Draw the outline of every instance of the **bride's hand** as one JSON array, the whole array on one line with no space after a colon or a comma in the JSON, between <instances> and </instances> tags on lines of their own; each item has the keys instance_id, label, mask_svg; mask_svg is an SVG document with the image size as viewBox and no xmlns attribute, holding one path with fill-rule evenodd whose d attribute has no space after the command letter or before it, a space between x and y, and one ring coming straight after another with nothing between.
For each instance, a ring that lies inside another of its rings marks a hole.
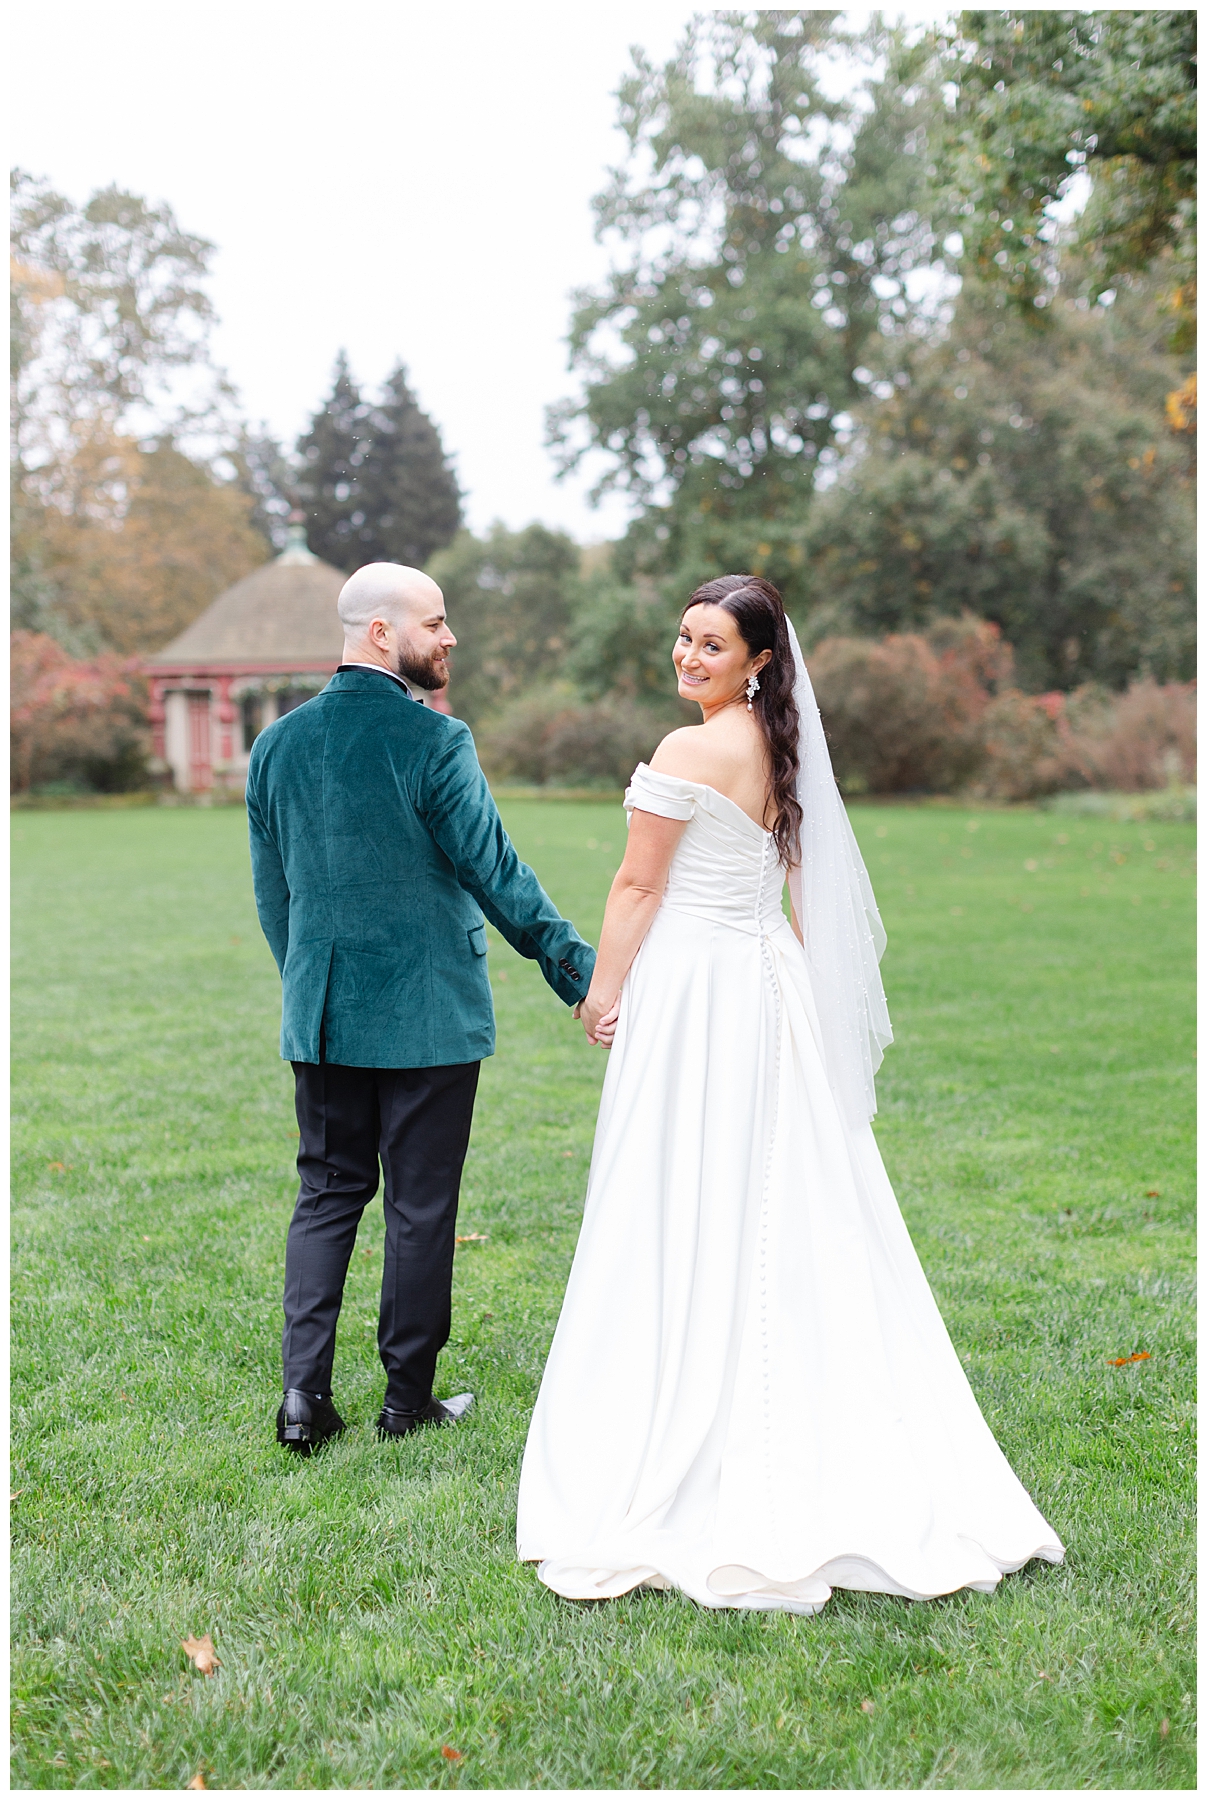
<instances>
[{"instance_id":1,"label":"bride's hand","mask_svg":"<svg viewBox=\"0 0 1207 1800\"><path fill-rule=\"evenodd\" d=\"M596 994L590 992L577 1011L589 1043L594 1044L598 1042L610 1045L614 1038L620 1003L618 998L607 1007Z\"/></svg>"},{"instance_id":2,"label":"bride's hand","mask_svg":"<svg viewBox=\"0 0 1207 1800\"><path fill-rule=\"evenodd\" d=\"M619 997L601 1018L595 1028L594 1041L610 1048L614 1040L617 1028L620 1010L620 999Z\"/></svg>"}]
</instances>

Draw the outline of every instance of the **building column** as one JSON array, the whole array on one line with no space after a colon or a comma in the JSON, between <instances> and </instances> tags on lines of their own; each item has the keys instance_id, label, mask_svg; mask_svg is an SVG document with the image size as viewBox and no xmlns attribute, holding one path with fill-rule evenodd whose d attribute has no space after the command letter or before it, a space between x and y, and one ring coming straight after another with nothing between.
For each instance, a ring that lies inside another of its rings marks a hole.
<instances>
[{"instance_id":1,"label":"building column","mask_svg":"<svg viewBox=\"0 0 1207 1800\"><path fill-rule=\"evenodd\" d=\"M150 699L148 714L152 732L152 754L161 763L165 760L166 746L165 726L166 710L164 702L164 683L152 680L150 684Z\"/></svg>"},{"instance_id":2,"label":"building column","mask_svg":"<svg viewBox=\"0 0 1207 1800\"><path fill-rule=\"evenodd\" d=\"M220 676L218 680L218 696L217 715L220 727L220 759L223 764L229 765L233 758L233 733L232 729L236 715L230 696L232 677Z\"/></svg>"},{"instance_id":3,"label":"building column","mask_svg":"<svg viewBox=\"0 0 1207 1800\"><path fill-rule=\"evenodd\" d=\"M189 789L198 792L207 791L213 786L213 766L211 719L212 692L208 689L189 689L186 696L188 712L189 740Z\"/></svg>"}]
</instances>

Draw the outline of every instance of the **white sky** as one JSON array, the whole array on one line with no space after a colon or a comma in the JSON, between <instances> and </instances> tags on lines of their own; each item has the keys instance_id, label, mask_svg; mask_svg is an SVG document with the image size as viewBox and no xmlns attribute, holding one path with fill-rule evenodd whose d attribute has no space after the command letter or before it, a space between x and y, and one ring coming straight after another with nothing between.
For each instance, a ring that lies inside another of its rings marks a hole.
<instances>
[{"instance_id":1,"label":"white sky","mask_svg":"<svg viewBox=\"0 0 1207 1800\"><path fill-rule=\"evenodd\" d=\"M17 69L11 107L10 158L78 200L111 181L172 206L183 227L217 242L211 293L221 318L213 349L241 392L246 415L291 442L328 388L335 353L343 345L362 384L372 388L399 356L455 458L472 527L541 519L589 540L618 534L627 517L618 501L590 509L587 476L558 483L544 441L544 406L573 389L565 348L572 290L603 275L608 254L594 243L591 199L623 149L614 96L634 43L665 60L693 11L713 10L667 0L550 5L418 4L413 0L207 0L53 0L9 14Z\"/></svg>"}]
</instances>

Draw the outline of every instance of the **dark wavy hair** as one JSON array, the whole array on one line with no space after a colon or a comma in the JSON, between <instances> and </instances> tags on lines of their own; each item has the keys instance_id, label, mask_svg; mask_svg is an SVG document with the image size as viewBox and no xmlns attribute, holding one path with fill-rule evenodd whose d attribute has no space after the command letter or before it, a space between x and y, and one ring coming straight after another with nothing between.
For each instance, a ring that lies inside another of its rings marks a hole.
<instances>
[{"instance_id":1,"label":"dark wavy hair","mask_svg":"<svg viewBox=\"0 0 1207 1800\"><path fill-rule=\"evenodd\" d=\"M786 616L779 591L765 578L742 574L728 574L705 583L693 592L680 617L697 604L722 607L734 620L752 657L768 649L772 658L758 674L759 689L752 706L768 745L771 767L771 804L776 812L772 834L782 862L788 867L799 858L802 813L796 792L800 722L794 694L795 669Z\"/></svg>"}]
</instances>

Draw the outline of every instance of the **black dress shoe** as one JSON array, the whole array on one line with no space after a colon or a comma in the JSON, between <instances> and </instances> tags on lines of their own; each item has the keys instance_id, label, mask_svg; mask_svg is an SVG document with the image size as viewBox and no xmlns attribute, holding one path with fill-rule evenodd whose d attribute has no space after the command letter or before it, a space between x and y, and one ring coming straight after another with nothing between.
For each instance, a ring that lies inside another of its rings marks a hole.
<instances>
[{"instance_id":1,"label":"black dress shoe","mask_svg":"<svg viewBox=\"0 0 1207 1800\"><path fill-rule=\"evenodd\" d=\"M474 1394L465 1393L444 1401L430 1400L427 1406L417 1411L406 1411L384 1405L377 1421L376 1430L380 1438L397 1438L407 1435L422 1425L448 1425L456 1422L466 1414L474 1403Z\"/></svg>"},{"instance_id":2,"label":"black dress shoe","mask_svg":"<svg viewBox=\"0 0 1207 1800\"><path fill-rule=\"evenodd\" d=\"M276 1422L278 1443L297 1455L308 1456L323 1443L343 1433L345 1425L330 1398L324 1398L291 1388L285 1394Z\"/></svg>"}]
</instances>

